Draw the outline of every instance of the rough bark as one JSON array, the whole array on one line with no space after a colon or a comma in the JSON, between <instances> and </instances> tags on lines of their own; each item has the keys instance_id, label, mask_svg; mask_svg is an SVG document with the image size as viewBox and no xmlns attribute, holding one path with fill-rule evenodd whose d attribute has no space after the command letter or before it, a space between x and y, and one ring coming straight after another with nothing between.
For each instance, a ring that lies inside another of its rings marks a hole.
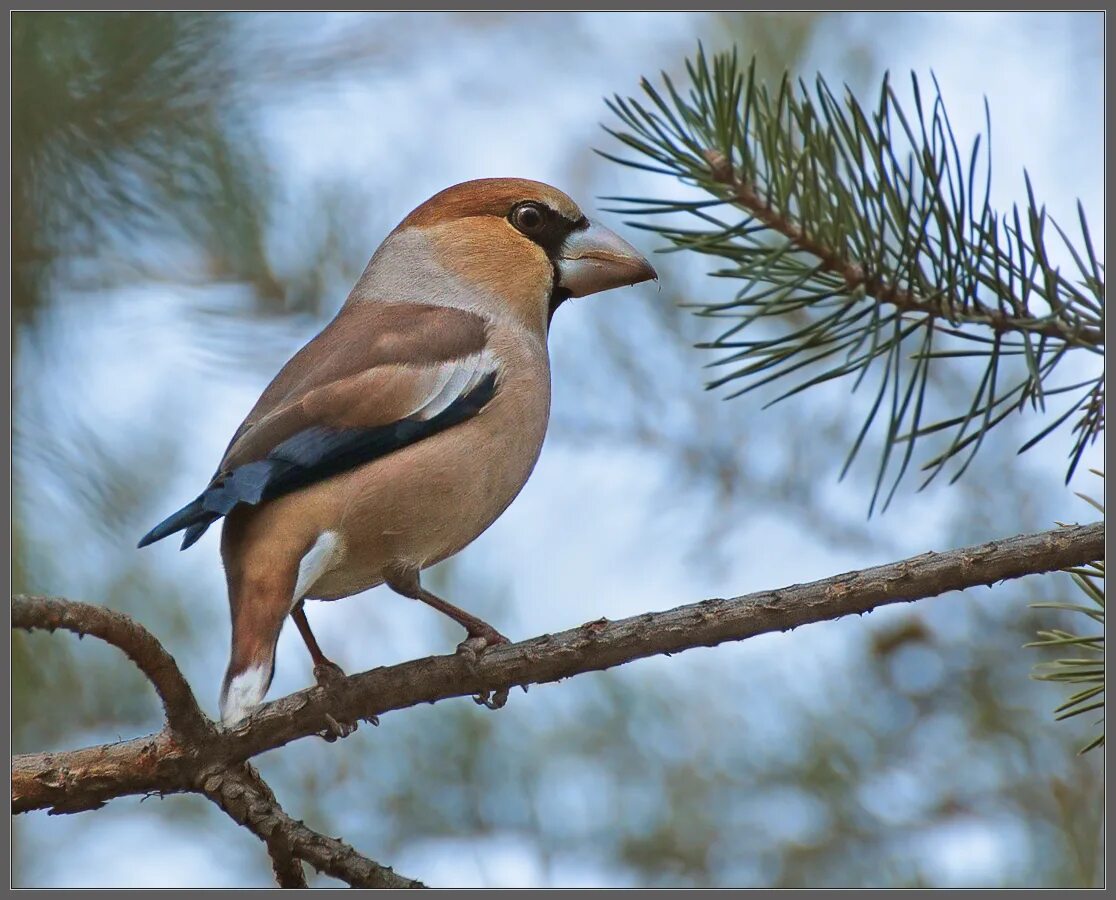
<instances>
[{"instance_id":1,"label":"rough bark","mask_svg":"<svg viewBox=\"0 0 1116 900\"><path fill-rule=\"evenodd\" d=\"M421 883L399 875L392 870L365 857L343 841L317 833L284 812L270 789L248 763L239 767L223 768L219 766L201 776L202 791L235 821L259 836L268 846L277 880L281 887L307 887L300 860L305 860L320 872L336 877L354 887L379 888L424 888Z\"/></svg>"},{"instance_id":2,"label":"rough bark","mask_svg":"<svg viewBox=\"0 0 1116 900\"><path fill-rule=\"evenodd\" d=\"M325 687L313 687L269 703L234 730L216 728L202 740L184 741L170 729L129 741L55 753L24 754L13 758L12 800L14 813L44 808L60 814L92 809L117 796L198 790L199 774L216 766L233 767L258 754L325 730L330 716L340 721L370 720L391 711L459 696L499 697L513 686L550 682L660 654L669 654L868 611L886 604L913 601L995 582L1075 566L1103 558L1104 525L1098 523L1015 537L942 553L930 552L898 562L843 574L819 581L728 599L711 599L661 612L643 614L613 622L601 619L564 632L491 649L479 659L460 654L426 658L357 674ZM38 597L13 599L14 619L22 627L42 627L34 610L55 611Z\"/></svg>"},{"instance_id":3,"label":"rough bark","mask_svg":"<svg viewBox=\"0 0 1116 900\"><path fill-rule=\"evenodd\" d=\"M273 792L248 762L207 764L206 749L221 737L217 726L204 716L174 659L145 628L125 615L98 606L56 598L16 596L12 604L12 627L53 631L59 629L100 638L122 650L150 680L163 703L168 725L159 733L140 740L58 754L33 754L42 765L31 776L38 792L52 799L48 805L51 815L98 809L115 791L120 771L116 749L126 745L135 749L128 764L149 775L157 771L162 779L147 793L161 795L190 791L204 794L239 824L255 833L267 846L278 885L287 889L308 887L301 860L354 886L406 888L425 887L365 857L349 845L316 832L289 817L278 804ZM13 757L13 812L25 811L16 801L27 772ZM162 760L174 760L172 767L162 767Z\"/></svg>"},{"instance_id":4,"label":"rough bark","mask_svg":"<svg viewBox=\"0 0 1116 900\"><path fill-rule=\"evenodd\" d=\"M193 693L173 658L153 635L128 616L104 607L64 599L20 596L12 600L12 627L30 631L40 629L52 632L60 628L82 636L94 636L121 649L151 682L159 696L171 731L189 739L213 731L213 725L201 711Z\"/></svg>"}]
</instances>

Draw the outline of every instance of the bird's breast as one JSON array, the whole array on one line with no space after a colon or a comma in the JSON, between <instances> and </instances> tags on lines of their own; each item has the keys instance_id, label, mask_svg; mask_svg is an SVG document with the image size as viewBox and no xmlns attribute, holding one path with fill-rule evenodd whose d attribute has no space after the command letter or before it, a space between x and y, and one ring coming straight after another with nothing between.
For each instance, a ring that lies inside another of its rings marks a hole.
<instances>
[{"instance_id":1,"label":"bird's breast","mask_svg":"<svg viewBox=\"0 0 1116 900\"><path fill-rule=\"evenodd\" d=\"M486 406L471 419L333 480L331 491L344 553L337 566L320 580L314 593L320 596L342 596L380 584L385 568L403 565L422 568L449 557L471 543L498 518L523 488L539 457L547 427L550 405L550 372L544 344L540 350L519 343L505 348L496 340L492 349L500 361L496 393Z\"/></svg>"}]
</instances>

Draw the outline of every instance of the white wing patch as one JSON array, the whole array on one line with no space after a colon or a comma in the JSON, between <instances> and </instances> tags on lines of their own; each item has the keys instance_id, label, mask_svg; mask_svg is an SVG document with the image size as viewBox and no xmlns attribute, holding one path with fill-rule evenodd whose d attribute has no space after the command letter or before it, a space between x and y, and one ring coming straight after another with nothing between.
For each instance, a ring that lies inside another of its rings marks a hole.
<instances>
[{"instance_id":1,"label":"white wing patch","mask_svg":"<svg viewBox=\"0 0 1116 900\"><path fill-rule=\"evenodd\" d=\"M332 531L324 531L318 537L315 542L300 561L297 580L291 602L291 609L304 598L316 582L332 565L340 543L339 535Z\"/></svg>"},{"instance_id":2,"label":"white wing patch","mask_svg":"<svg viewBox=\"0 0 1116 900\"><path fill-rule=\"evenodd\" d=\"M428 420L438 415L455 402L465 396L487 376L496 371L498 364L497 357L486 349L480 353L442 364L432 390L428 397L412 415L421 420Z\"/></svg>"}]
</instances>

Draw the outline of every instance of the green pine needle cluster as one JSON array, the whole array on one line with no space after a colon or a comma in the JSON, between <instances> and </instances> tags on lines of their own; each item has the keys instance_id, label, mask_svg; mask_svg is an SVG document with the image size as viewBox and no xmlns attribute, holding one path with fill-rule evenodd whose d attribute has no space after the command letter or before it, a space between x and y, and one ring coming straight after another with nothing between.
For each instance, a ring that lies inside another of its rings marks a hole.
<instances>
[{"instance_id":1,"label":"green pine needle cluster","mask_svg":"<svg viewBox=\"0 0 1116 900\"><path fill-rule=\"evenodd\" d=\"M1056 718L1060 720L1091 712L1102 713L1097 723L1101 728L1101 732L1083 748L1082 753L1104 745L1103 714L1104 702L1104 563L1098 562L1085 567L1068 570L1077 585L1085 595L1089 605L1066 603L1046 603L1034 604L1035 608L1062 610L1086 616L1098 626L1098 633L1085 635L1056 629L1038 631L1039 640L1025 646L1033 648L1057 648L1063 651L1075 651L1078 655L1036 665L1034 677L1040 680L1067 684L1077 689L1055 710Z\"/></svg>"},{"instance_id":2,"label":"green pine needle cluster","mask_svg":"<svg viewBox=\"0 0 1116 900\"><path fill-rule=\"evenodd\" d=\"M1080 634L1059 629L1042 630L1038 632L1039 640L1025 645L1031 648L1055 648L1061 651L1072 651L1077 655L1037 664L1033 676L1039 680L1067 684L1077 689L1055 711L1057 720L1061 720L1092 712L1100 712L1097 723L1102 729L1080 752L1084 753L1104 745L1103 713L1104 707L1104 561L1098 561L1083 567L1066 570L1082 593L1086 602L1077 604L1052 602L1032 604L1034 608L1062 610L1087 617L1098 629L1096 633ZM1090 497L1078 494L1104 516L1104 505ZM1103 478L1103 473L1097 470L1090 471Z\"/></svg>"},{"instance_id":3,"label":"green pine needle cluster","mask_svg":"<svg viewBox=\"0 0 1116 900\"><path fill-rule=\"evenodd\" d=\"M933 434L940 443L923 466L926 485L955 459L953 479L960 477L993 427L1024 407L1055 413L1021 452L1070 421L1073 435L1067 482L1087 448L1103 430L1104 374L1067 383L1054 380L1054 371L1070 353L1104 355L1104 274L1081 205L1074 239L1047 215L1026 178L1027 203L1001 216L989 204L991 172L987 132L962 151L952 130L937 83L928 97L912 74L913 109L905 109L886 77L874 105L865 107L847 90L838 98L819 75L812 89L785 76L773 91L756 77L755 60L744 69L733 52L709 59L702 50L686 66L690 84L681 90L664 73L662 91L643 81L646 100L616 97L608 104L624 127L606 129L638 155L635 159L601 154L621 164L665 175L701 191L698 200L611 197L634 222L669 241L669 250L697 252L724 261L714 275L736 283L733 295L720 303L698 305L698 314L725 322L724 332L703 347L723 353L712 365L724 371L708 387L732 387L731 397L777 383L783 387L772 403L833 379L851 378L854 390L868 381L873 392L865 421L848 454L842 474L851 466L874 423L883 421L884 440L871 507L889 503L923 439ZM930 388L937 361L947 358L979 364L971 400L965 408L947 409ZM1061 271L1051 242L1073 265Z\"/></svg>"}]
</instances>

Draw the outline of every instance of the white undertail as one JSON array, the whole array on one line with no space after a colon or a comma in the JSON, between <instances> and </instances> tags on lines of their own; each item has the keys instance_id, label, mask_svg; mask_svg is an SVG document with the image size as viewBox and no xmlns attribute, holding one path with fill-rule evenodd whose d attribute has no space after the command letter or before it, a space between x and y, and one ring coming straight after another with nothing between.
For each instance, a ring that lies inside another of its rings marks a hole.
<instances>
[{"instance_id":1,"label":"white undertail","mask_svg":"<svg viewBox=\"0 0 1116 900\"><path fill-rule=\"evenodd\" d=\"M227 727L232 726L253 712L261 703L270 684L273 670L274 646L268 660L251 666L231 676L223 690L220 700L221 721ZM290 605L291 610L312 589L315 583L334 563L341 540L336 532L326 531L321 534L300 561L297 579Z\"/></svg>"},{"instance_id":2,"label":"white undertail","mask_svg":"<svg viewBox=\"0 0 1116 900\"><path fill-rule=\"evenodd\" d=\"M258 665L250 667L231 678L222 694L220 702L221 721L227 727L231 727L251 713L262 701L271 680L271 666Z\"/></svg>"}]
</instances>

